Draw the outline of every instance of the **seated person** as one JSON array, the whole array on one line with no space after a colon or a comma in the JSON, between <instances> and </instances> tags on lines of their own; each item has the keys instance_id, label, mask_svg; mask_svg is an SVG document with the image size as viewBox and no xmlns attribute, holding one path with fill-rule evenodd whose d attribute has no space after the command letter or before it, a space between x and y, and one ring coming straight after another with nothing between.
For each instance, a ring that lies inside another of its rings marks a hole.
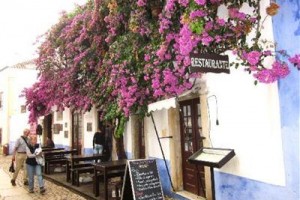
<instances>
[{"instance_id":1,"label":"seated person","mask_svg":"<svg viewBox=\"0 0 300 200\"><path fill-rule=\"evenodd\" d=\"M55 146L54 142L50 139L52 138L47 137L45 148L46 147L54 148Z\"/></svg>"}]
</instances>

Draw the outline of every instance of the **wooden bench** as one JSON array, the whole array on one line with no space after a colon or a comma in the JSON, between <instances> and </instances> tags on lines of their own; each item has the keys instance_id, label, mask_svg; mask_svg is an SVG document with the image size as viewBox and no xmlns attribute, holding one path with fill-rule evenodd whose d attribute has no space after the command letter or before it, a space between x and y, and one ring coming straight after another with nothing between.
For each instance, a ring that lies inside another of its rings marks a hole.
<instances>
[{"instance_id":1,"label":"wooden bench","mask_svg":"<svg viewBox=\"0 0 300 200\"><path fill-rule=\"evenodd\" d=\"M74 164L73 169L74 170L71 170L71 166L69 165L67 170L66 173L67 173L66 176L66 181L69 182L71 178L71 176L74 177L75 168L88 167L93 166L93 164L89 163L76 163L78 164ZM73 181L73 178L72 179Z\"/></svg>"},{"instance_id":2,"label":"wooden bench","mask_svg":"<svg viewBox=\"0 0 300 200\"><path fill-rule=\"evenodd\" d=\"M83 167L79 167L71 169L70 168L71 173L73 176L72 180L72 184L75 185L75 183L78 188L80 183L79 181L79 178L81 174L86 173L93 173L94 171L94 166L87 166Z\"/></svg>"},{"instance_id":3,"label":"wooden bench","mask_svg":"<svg viewBox=\"0 0 300 200\"><path fill-rule=\"evenodd\" d=\"M48 151L44 152L45 164L44 173L49 174L50 172L50 165L57 164L66 164L67 160L65 157L66 155L71 154L76 154L79 152L75 149L71 149L73 150L58 150Z\"/></svg>"},{"instance_id":4,"label":"wooden bench","mask_svg":"<svg viewBox=\"0 0 300 200\"><path fill-rule=\"evenodd\" d=\"M83 173L84 173L77 169L76 165L78 166L79 164L84 162L85 163L91 162L92 167L93 169L93 164L97 163L97 162L102 160L105 156L106 155L98 154L87 154L83 155L75 155L67 156L67 171L68 169L66 176L67 174L67 180L70 180L71 177L71 182L73 184L77 183L76 180L79 179L80 174ZM91 170L87 172L93 172L93 170ZM79 175L78 175L77 171L79 171ZM84 171L83 168L82 170ZM77 174L75 174L76 172ZM71 176L70 175L71 173ZM78 177L75 177L76 176Z\"/></svg>"},{"instance_id":5,"label":"wooden bench","mask_svg":"<svg viewBox=\"0 0 300 200\"><path fill-rule=\"evenodd\" d=\"M68 159L61 157L63 158L55 158L47 160L46 165L45 163L46 170L45 168L45 173L50 174L50 166L55 164L59 164L61 165L66 164L67 160Z\"/></svg>"}]
</instances>

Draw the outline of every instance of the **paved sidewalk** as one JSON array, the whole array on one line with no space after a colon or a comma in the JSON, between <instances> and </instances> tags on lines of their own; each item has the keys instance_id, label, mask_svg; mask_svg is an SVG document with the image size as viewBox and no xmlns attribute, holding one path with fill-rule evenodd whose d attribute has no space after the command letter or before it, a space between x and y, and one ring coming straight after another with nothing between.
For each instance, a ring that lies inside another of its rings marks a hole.
<instances>
[{"instance_id":1,"label":"paved sidewalk","mask_svg":"<svg viewBox=\"0 0 300 200\"><path fill-rule=\"evenodd\" d=\"M85 198L61 186L55 184L49 181L44 179L45 183L46 193L40 195L37 180L35 177L35 186L34 193L28 193L28 186L24 186L22 181L23 171L21 170L16 181L16 186L12 186L10 181L11 181L12 174L8 170L11 162L12 156L6 156L0 155L0 200L57 200L84 200Z\"/></svg>"},{"instance_id":2,"label":"paved sidewalk","mask_svg":"<svg viewBox=\"0 0 300 200\"><path fill-rule=\"evenodd\" d=\"M11 178L1 167L0 172L0 180L1 178L0 187L0 199L3 200L31 200L32 198L26 189L17 185L18 186L12 186L10 182Z\"/></svg>"}]
</instances>

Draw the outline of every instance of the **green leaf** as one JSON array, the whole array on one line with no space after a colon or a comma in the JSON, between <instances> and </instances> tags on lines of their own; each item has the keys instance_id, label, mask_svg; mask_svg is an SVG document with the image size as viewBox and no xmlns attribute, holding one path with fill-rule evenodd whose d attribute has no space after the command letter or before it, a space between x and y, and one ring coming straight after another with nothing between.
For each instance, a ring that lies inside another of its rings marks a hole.
<instances>
[{"instance_id":1,"label":"green leaf","mask_svg":"<svg viewBox=\"0 0 300 200\"><path fill-rule=\"evenodd\" d=\"M189 24L191 25L189 26L192 31L193 32L199 34L201 34L203 30L203 22L202 20L198 20L200 21L196 21Z\"/></svg>"}]
</instances>

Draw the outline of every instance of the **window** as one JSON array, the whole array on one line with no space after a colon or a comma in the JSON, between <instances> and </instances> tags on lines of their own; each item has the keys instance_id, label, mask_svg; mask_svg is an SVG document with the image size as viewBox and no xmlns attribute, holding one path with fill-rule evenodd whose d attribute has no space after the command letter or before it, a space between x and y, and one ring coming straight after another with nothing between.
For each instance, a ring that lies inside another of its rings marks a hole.
<instances>
[{"instance_id":1,"label":"window","mask_svg":"<svg viewBox=\"0 0 300 200\"><path fill-rule=\"evenodd\" d=\"M62 121L63 119L63 112L61 111L57 111L59 112L56 112L57 121Z\"/></svg>"},{"instance_id":2,"label":"window","mask_svg":"<svg viewBox=\"0 0 300 200\"><path fill-rule=\"evenodd\" d=\"M26 106L25 105L21 105L21 113L26 113Z\"/></svg>"}]
</instances>

